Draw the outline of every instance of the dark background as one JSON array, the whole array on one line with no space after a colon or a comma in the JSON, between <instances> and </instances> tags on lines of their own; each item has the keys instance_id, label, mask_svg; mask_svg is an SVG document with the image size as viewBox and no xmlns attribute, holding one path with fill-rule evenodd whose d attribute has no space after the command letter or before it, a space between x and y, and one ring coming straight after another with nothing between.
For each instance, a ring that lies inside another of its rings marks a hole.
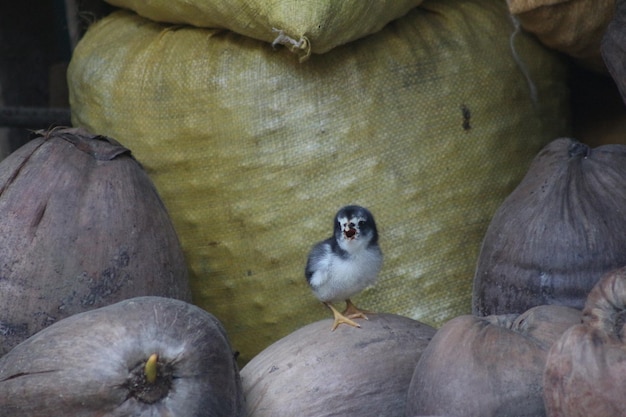
<instances>
[{"instance_id":1,"label":"dark background","mask_svg":"<svg viewBox=\"0 0 626 417\"><path fill-rule=\"evenodd\" d=\"M73 47L90 23L109 12L113 9L101 0L28 0L16 1L0 0L0 159L29 140L32 130L47 128L57 125L69 125L69 108L66 77L66 69L72 54Z\"/></svg>"}]
</instances>

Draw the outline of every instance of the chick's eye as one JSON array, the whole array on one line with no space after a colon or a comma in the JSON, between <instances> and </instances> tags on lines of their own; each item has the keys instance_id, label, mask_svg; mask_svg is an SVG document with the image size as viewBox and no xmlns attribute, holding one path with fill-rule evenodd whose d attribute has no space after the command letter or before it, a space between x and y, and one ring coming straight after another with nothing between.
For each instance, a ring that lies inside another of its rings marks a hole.
<instances>
[{"instance_id":1,"label":"chick's eye","mask_svg":"<svg viewBox=\"0 0 626 417\"><path fill-rule=\"evenodd\" d=\"M361 227L366 223L364 222L366 221L362 220L358 222L358 226Z\"/></svg>"}]
</instances>

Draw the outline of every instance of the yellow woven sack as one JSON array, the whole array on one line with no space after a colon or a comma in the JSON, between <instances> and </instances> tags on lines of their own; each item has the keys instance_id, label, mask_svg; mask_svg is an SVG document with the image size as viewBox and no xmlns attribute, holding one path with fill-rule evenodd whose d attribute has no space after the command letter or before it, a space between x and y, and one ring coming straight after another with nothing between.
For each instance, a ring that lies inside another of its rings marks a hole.
<instances>
[{"instance_id":1,"label":"yellow woven sack","mask_svg":"<svg viewBox=\"0 0 626 417\"><path fill-rule=\"evenodd\" d=\"M358 39L378 31L389 22L404 15L423 0L312 0L305 1L295 0L275 0L271 1L247 0L107 0L110 4L131 9L143 16L158 22L181 23L207 28L225 28L237 33L274 44L283 44L306 59L310 53L324 53L339 45Z\"/></svg>"},{"instance_id":2,"label":"yellow woven sack","mask_svg":"<svg viewBox=\"0 0 626 417\"><path fill-rule=\"evenodd\" d=\"M261 42L226 31L161 25L128 12L118 12L93 25L75 50L68 72L74 124L116 138L132 151L154 180L177 229L189 266L194 302L219 317L244 362L277 339L310 322L329 317L329 311L316 300L303 277L307 254L313 244L331 235L334 212L343 205L353 203L369 207L377 219L385 260L378 285L355 297L356 304L369 310L402 314L436 326L454 316L470 312L472 279L481 241L493 213L525 173L532 158L550 140L569 133L567 90L560 60L531 37L518 33L509 47L514 29L505 3L479 0L440 0L427 2L375 35L336 48L299 65L288 52L269 49Z\"/></svg>"}]
</instances>

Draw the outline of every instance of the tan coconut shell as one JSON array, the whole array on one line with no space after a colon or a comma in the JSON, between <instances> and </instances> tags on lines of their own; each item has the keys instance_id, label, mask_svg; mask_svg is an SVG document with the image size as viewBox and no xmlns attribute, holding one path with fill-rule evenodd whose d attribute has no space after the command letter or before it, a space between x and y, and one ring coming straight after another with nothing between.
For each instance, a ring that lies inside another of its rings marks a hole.
<instances>
[{"instance_id":1,"label":"tan coconut shell","mask_svg":"<svg viewBox=\"0 0 626 417\"><path fill-rule=\"evenodd\" d=\"M626 217L624 213L626 202L626 145L605 145L593 148L569 138L560 138L550 143L536 156L523 180L501 205L492 219L483 242L474 279L473 298L473 311L479 315L522 313L534 305L557 304L582 309L588 293L604 273L626 264Z\"/></svg>"},{"instance_id":2,"label":"tan coconut shell","mask_svg":"<svg viewBox=\"0 0 626 417\"><path fill-rule=\"evenodd\" d=\"M550 350L547 360L544 377L545 402L549 417L621 417L626 416L624 401L626 397L626 330L626 267L606 274L590 293L583 311L583 323L573 327L564 333Z\"/></svg>"},{"instance_id":3,"label":"tan coconut shell","mask_svg":"<svg viewBox=\"0 0 626 417\"><path fill-rule=\"evenodd\" d=\"M228 338L220 322L213 316L200 308L179 300L156 297L137 297L60 320L20 344L0 359L0 403L3 417L113 417L117 416L154 417L184 416L189 417L240 417L243 409L243 399L239 374ZM149 359L155 353L157 358L150 369L146 367Z\"/></svg>"},{"instance_id":4,"label":"tan coconut shell","mask_svg":"<svg viewBox=\"0 0 626 417\"><path fill-rule=\"evenodd\" d=\"M422 355L415 369L408 392L407 415L459 415L465 417L503 417L507 416L526 417L545 417L542 377L547 354L551 346L566 329L580 322L581 311L562 306L537 306L520 315L505 315L482 317L467 315L454 318L441 327Z\"/></svg>"},{"instance_id":5,"label":"tan coconut shell","mask_svg":"<svg viewBox=\"0 0 626 417\"><path fill-rule=\"evenodd\" d=\"M56 129L40 135L13 153L0 163L0 307L0 355L41 329L65 317L136 296L147 295L165 296L190 301L186 264L177 236L166 210L150 179L128 150L112 139L91 134L81 129Z\"/></svg>"},{"instance_id":6,"label":"tan coconut shell","mask_svg":"<svg viewBox=\"0 0 626 417\"><path fill-rule=\"evenodd\" d=\"M332 320L322 320L306 326L277 341L252 359L241 371L248 417L283 416L313 417L323 415L333 415L347 417L404 417L407 388L414 368L422 352L435 332L434 328L405 317L389 314L369 314L369 321L359 320L360 328L341 325L334 331L330 331Z\"/></svg>"}]
</instances>

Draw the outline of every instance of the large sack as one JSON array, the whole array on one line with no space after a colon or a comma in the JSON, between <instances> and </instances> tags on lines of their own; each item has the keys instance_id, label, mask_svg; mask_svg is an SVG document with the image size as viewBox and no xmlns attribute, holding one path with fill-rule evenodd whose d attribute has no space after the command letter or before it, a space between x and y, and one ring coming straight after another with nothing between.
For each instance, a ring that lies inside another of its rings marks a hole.
<instances>
[{"instance_id":1,"label":"large sack","mask_svg":"<svg viewBox=\"0 0 626 417\"><path fill-rule=\"evenodd\" d=\"M477 1L436 1L427 3L373 35L297 64L289 52L267 49L263 43L225 31L168 26L151 22L128 12L118 12L92 26L75 51L68 73L74 124L115 137L131 148L158 186L177 229L189 264L194 302L214 313L225 325L244 361L278 338L329 314L311 293L304 278L305 257L314 243L331 235L333 215L344 204L361 204L376 213L385 260L379 284L354 301L363 308L405 315L434 326L470 310L472 277L481 241L492 214L520 180L534 155L551 139L568 132L567 94L562 63L532 38L522 34L516 38L516 53L525 65L520 68L508 44L513 28L504 3Z\"/></svg>"},{"instance_id":2,"label":"large sack","mask_svg":"<svg viewBox=\"0 0 626 417\"><path fill-rule=\"evenodd\" d=\"M324 53L339 45L358 39L378 31L390 21L404 15L411 9L420 4L423 0L380 0L374 1L352 0L311 0L307 1L283 0L270 2L255 0L155 0L151 1L137 0L106 0L111 4L131 9L143 16L159 22L182 23L207 28L224 28L255 39L285 45L305 59L311 52Z\"/></svg>"}]
</instances>

